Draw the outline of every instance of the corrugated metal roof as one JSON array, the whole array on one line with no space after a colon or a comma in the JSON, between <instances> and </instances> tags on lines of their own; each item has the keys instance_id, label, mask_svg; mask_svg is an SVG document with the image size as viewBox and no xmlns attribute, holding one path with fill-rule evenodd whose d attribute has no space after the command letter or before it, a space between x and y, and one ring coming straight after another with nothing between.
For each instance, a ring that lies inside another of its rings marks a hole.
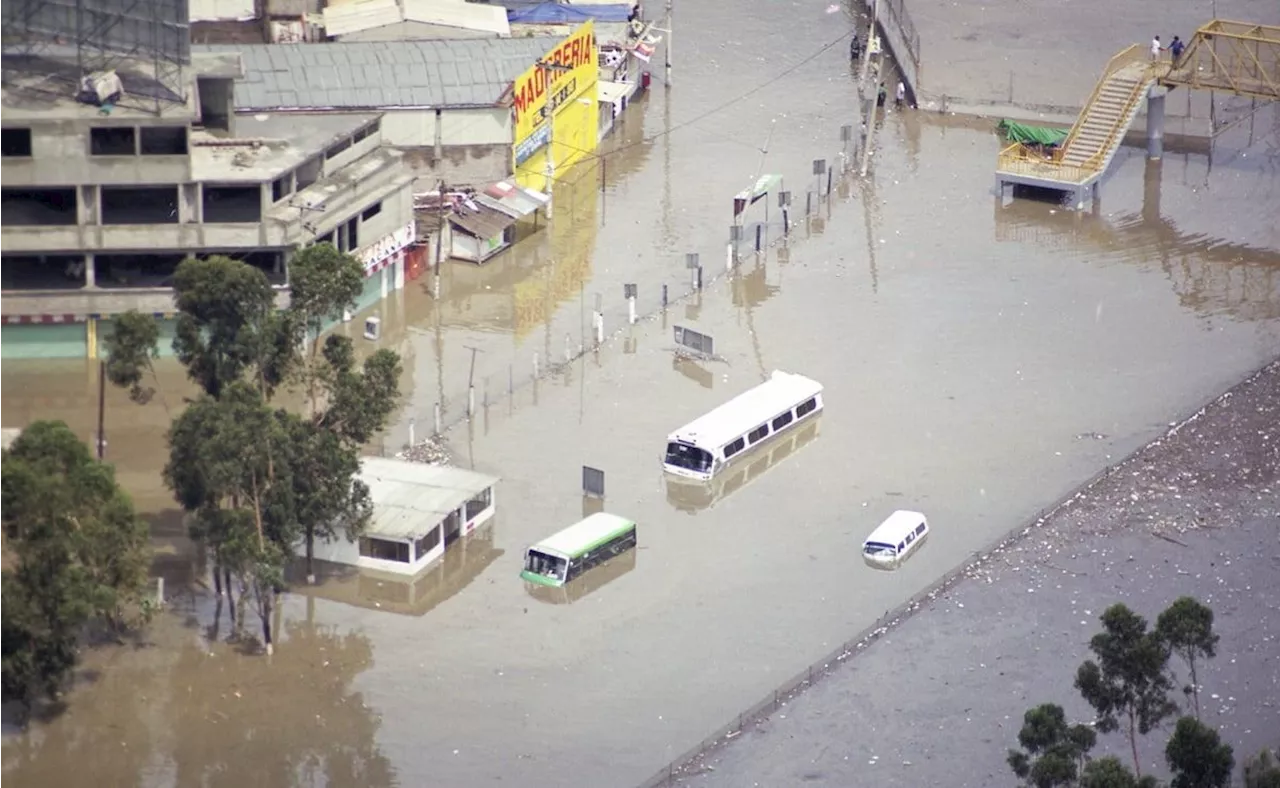
<instances>
[{"instance_id":1,"label":"corrugated metal roof","mask_svg":"<svg viewBox=\"0 0 1280 788\"><path fill-rule=\"evenodd\" d=\"M500 6L468 2L461 0L403 0L403 20L444 26L491 32L503 37L510 37L510 30L506 10Z\"/></svg>"},{"instance_id":2,"label":"corrugated metal roof","mask_svg":"<svg viewBox=\"0 0 1280 788\"><path fill-rule=\"evenodd\" d=\"M327 36L341 36L365 30L400 23L403 19L402 11L396 0L365 0L358 2L327 6L323 11L323 22Z\"/></svg>"},{"instance_id":3,"label":"corrugated metal roof","mask_svg":"<svg viewBox=\"0 0 1280 788\"><path fill-rule=\"evenodd\" d=\"M191 47L194 52L240 52L247 77L236 84L235 99L237 111L285 109L374 109L394 107L460 107L491 106L499 102L513 80L559 43L559 38L545 37L381 42L345 42Z\"/></svg>"},{"instance_id":4,"label":"corrugated metal roof","mask_svg":"<svg viewBox=\"0 0 1280 788\"><path fill-rule=\"evenodd\" d=\"M497 477L457 468L429 465L388 458L366 457L361 460L360 478L368 485L374 513L365 532L370 535L415 540L427 533L461 505L497 483Z\"/></svg>"},{"instance_id":5,"label":"corrugated metal roof","mask_svg":"<svg viewBox=\"0 0 1280 788\"><path fill-rule=\"evenodd\" d=\"M525 217L550 203L551 197L541 192L525 188L508 181L501 181L487 186L483 193L475 195L474 201L517 219Z\"/></svg>"},{"instance_id":6,"label":"corrugated metal roof","mask_svg":"<svg viewBox=\"0 0 1280 788\"><path fill-rule=\"evenodd\" d=\"M474 210L461 206L447 217L451 224L480 239L489 239L499 235L510 226L514 224L517 220L509 215L482 204L477 203Z\"/></svg>"}]
</instances>

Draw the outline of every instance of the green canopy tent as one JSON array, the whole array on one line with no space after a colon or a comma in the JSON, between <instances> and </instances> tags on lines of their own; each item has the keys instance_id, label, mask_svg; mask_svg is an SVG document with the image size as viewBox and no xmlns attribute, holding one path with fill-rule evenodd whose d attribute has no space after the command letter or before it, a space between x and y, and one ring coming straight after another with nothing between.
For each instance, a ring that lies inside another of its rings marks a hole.
<instances>
[{"instance_id":1,"label":"green canopy tent","mask_svg":"<svg viewBox=\"0 0 1280 788\"><path fill-rule=\"evenodd\" d=\"M1050 147L1056 147L1066 140L1069 134L1069 129L1024 125L1004 118L998 125L997 130L1009 141L1032 145L1040 145Z\"/></svg>"}]
</instances>

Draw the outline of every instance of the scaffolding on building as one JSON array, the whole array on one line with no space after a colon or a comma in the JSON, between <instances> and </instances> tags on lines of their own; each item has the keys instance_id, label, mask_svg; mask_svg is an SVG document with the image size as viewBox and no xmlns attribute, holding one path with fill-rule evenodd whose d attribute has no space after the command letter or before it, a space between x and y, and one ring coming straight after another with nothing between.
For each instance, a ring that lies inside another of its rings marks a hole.
<instances>
[{"instance_id":1,"label":"scaffolding on building","mask_svg":"<svg viewBox=\"0 0 1280 788\"><path fill-rule=\"evenodd\" d=\"M185 72L191 62L189 0L5 0L3 7L3 78L6 87L38 90L81 97L93 76L115 73L123 88L113 103L160 115L167 107L186 103L190 88Z\"/></svg>"}]
</instances>

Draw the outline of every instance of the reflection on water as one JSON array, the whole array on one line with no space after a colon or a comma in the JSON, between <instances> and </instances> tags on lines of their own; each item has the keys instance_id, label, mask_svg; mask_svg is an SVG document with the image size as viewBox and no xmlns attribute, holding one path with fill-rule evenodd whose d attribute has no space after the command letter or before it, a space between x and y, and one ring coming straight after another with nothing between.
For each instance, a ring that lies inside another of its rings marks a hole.
<instances>
[{"instance_id":1,"label":"reflection on water","mask_svg":"<svg viewBox=\"0 0 1280 788\"><path fill-rule=\"evenodd\" d=\"M767 441L732 461L729 466L709 482L701 483L691 479L664 474L667 502L676 509L690 514L713 507L723 498L734 493L812 442L818 435L821 422L820 416L798 430L779 434L771 443Z\"/></svg>"},{"instance_id":2,"label":"reflection on water","mask_svg":"<svg viewBox=\"0 0 1280 788\"><path fill-rule=\"evenodd\" d=\"M1144 210L1105 216L1095 213L1065 211L1041 202L1017 199L1004 206L997 199L995 213L996 241L1031 244L1095 262L1098 257L1142 265L1156 264L1165 272L1182 305L1203 315L1228 314L1243 320L1270 320L1280 316L1280 252L1246 244L1229 242L1209 235L1186 232L1158 213L1159 187L1153 189L1150 176L1144 186Z\"/></svg>"},{"instance_id":3,"label":"reflection on water","mask_svg":"<svg viewBox=\"0 0 1280 788\"><path fill-rule=\"evenodd\" d=\"M928 532L916 541L912 548L906 555L890 559L876 559L863 552L864 563L869 567L879 571L892 572L897 570L914 556L924 549L929 539L930 532Z\"/></svg>"},{"instance_id":4,"label":"reflection on water","mask_svg":"<svg viewBox=\"0 0 1280 788\"><path fill-rule=\"evenodd\" d=\"M362 634L344 633L306 621L286 622L272 658L244 654L232 644L208 642L173 616L164 616L151 627L152 645L87 653L85 668L90 677L76 691L63 712L30 735L5 738L2 770L12 786L139 785L266 786L325 785L337 788L388 788L396 784L394 769L375 743L380 719L351 688L356 677L372 665L372 645Z\"/></svg>"},{"instance_id":5,"label":"reflection on water","mask_svg":"<svg viewBox=\"0 0 1280 788\"><path fill-rule=\"evenodd\" d=\"M571 604L587 596L635 569L639 548L633 548L588 571L560 587L550 587L524 580L525 591L531 596L541 602L552 604Z\"/></svg>"},{"instance_id":6,"label":"reflection on water","mask_svg":"<svg viewBox=\"0 0 1280 788\"><path fill-rule=\"evenodd\" d=\"M421 575L413 577L316 561L318 583L309 587L302 580L306 570L301 562L295 562L291 572L292 588L298 593L360 607L409 616L421 616L461 591L506 551L494 547L494 520L491 521L447 548L441 558L435 562Z\"/></svg>"}]
</instances>

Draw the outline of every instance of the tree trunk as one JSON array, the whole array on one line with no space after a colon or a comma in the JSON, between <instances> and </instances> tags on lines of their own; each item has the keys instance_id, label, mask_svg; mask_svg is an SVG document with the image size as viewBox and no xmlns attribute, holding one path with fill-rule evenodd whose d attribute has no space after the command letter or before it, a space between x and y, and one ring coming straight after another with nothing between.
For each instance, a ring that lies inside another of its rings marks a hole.
<instances>
[{"instance_id":1,"label":"tree trunk","mask_svg":"<svg viewBox=\"0 0 1280 788\"><path fill-rule=\"evenodd\" d=\"M265 650L268 656L273 655L273 649L271 620L272 600L273 594L272 589L263 590L259 583L258 594L260 601L260 608L262 623L262 628Z\"/></svg>"},{"instance_id":2,"label":"tree trunk","mask_svg":"<svg viewBox=\"0 0 1280 788\"><path fill-rule=\"evenodd\" d=\"M236 601L233 590L230 569L224 569L224 584L226 593L229 603L229 611L230 619L233 625L235 624L237 619L236 612Z\"/></svg>"},{"instance_id":3,"label":"tree trunk","mask_svg":"<svg viewBox=\"0 0 1280 788\"><path fill-rule=\"evenodd\" d=\"M1195 660L1194 651L1188 655L1188 660L1190 671L1194 708L1196 719L1200 720L1200 709L1198 697L1198 684Z\"/></svg>"},{"instance_id":4,"label":"tree trunk","mask_svg":"<svg viewBox=\"0 0 1280 788\"><path fill-rule=\"evenodd\" d=\"M316 580L314 569L314 529L308 526L305 530L306 564L306 577L308 585L314 585Z\"/></svg>"},{"instance_id":5,"label":"tree trunk","mask_svg":"<svg viewBox=\"0 0 1280 788\"><path fill-rule=\"evenodd\" d=\"M208 632L208 639L212 642L217 642L220 626L220 621L223 605L223 600L219 594L216 602L213 621Z\"/></svg>"},{"instance_id":6,"label":"tree trunk","mask_svg":"<svg viewBox=\"0 0 1280 788\"><path fill-rule=\"evenodd\" d=\"M1129 714L1129 730L1128 734L1135 766L1135 774L1137 778L1141 779L1141 768L1136 743L1136 725L1135 716L1132 711Z\"/></svg>"},{"instance_id":7,"label":"tree trunk","mask_svg":"<svg viewBox=\"0 0 1280 788\"><path fill-rule=\"evenodd\" d=\"M220 551L214 548L214 566L213 573L215 593L216 597L221 597L223 593L223 585L221 576L222 568L220 557Z\"/></svg>"}]
</instances>

